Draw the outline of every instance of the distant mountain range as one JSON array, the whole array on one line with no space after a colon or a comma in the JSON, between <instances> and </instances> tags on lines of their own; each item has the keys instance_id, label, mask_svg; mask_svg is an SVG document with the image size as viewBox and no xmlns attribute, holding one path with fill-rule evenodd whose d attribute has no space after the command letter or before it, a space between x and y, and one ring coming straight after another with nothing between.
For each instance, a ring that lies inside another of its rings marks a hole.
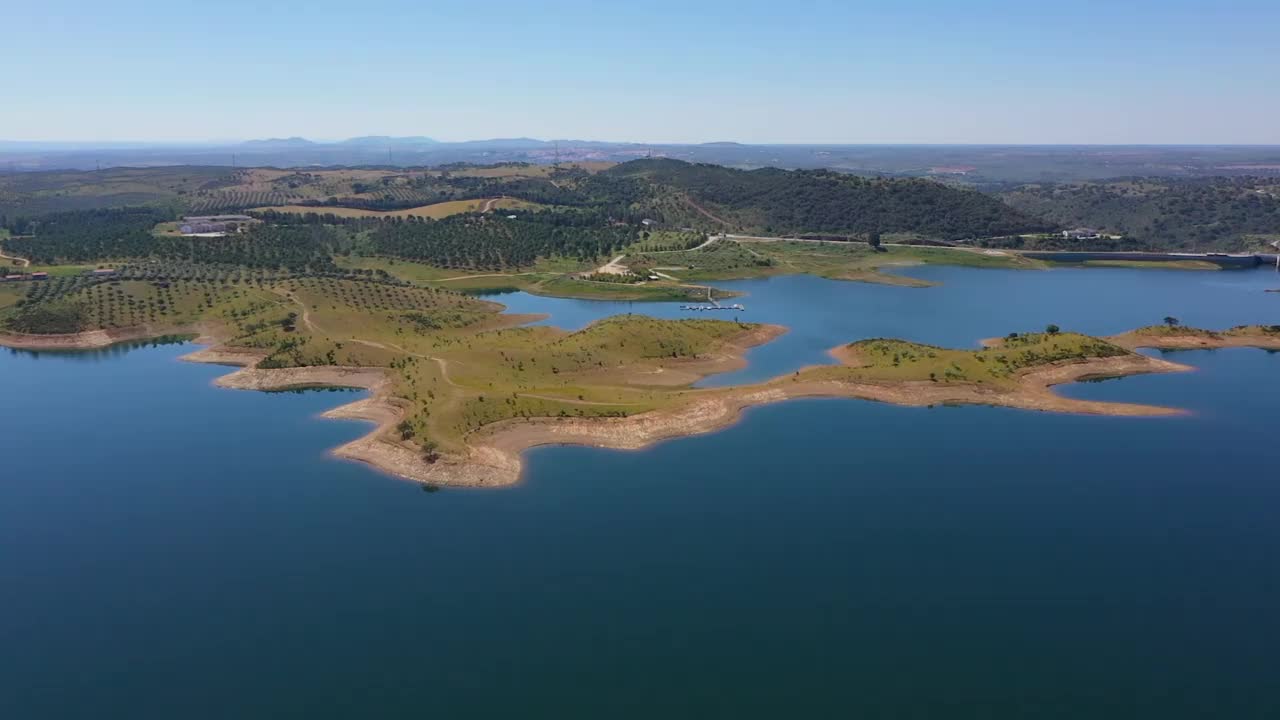
<instances>
[{"instance_id":1,"label":"distant mountain range","mask_svg":"<svg viewBox=\"0 0 1280 720\"><path fill-rule=\"evenodd\" d=\"M200 143L0 141L0 173L64 169L92 170L99 167L184 165L293 168L347 166L418 167L465 163L475 164L585 162L623 162L646 157L674 159L746 169L773 167L788 169L825 168L855 175L893 177L932 177L947 183L1001 191L1011 184L1073 182L1131 177L1280 176L1280 146L1211 146L923 145L781 144L759 145L720 141L693 144L620 142L520 137L448 142L425 136L369 135L334 141L316 141L298 136Z\"/></svg>"}]
</instances>

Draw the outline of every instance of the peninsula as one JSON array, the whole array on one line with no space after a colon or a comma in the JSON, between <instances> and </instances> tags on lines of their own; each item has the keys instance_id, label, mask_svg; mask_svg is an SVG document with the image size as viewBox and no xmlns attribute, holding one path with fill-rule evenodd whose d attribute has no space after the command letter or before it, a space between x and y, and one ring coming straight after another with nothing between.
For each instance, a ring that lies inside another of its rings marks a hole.
<instances>
[{"instance_id":1,"label":"peninsula","mask_svg":"<svg viewBox=\"0 0 1280 720\"><path fill-rule=\"evenodd\" d=\"M836 364L813 366L762 383L724 388L695 388L697 380L745 365L744 352L787 331L779 326L704 319L662 320L640 315L614 315L575 332L526 324L538 317L501 314L501 305L449 290L337 278L299 278L273 283L212 286L178 282L162 287L136 281L94 284L82 293L110 311L149 291L157 307L188 308L185 321L59 334L5 333L0 343L9 347L71 349L177 333L197 334L208 347L185 356L187 360L241 366L215 382L223 387L258 390L329 386L365 388L371 396L329 411L327 417L372 420L374 431L333 451L395 475L433 485L502 486L520 479L522 450L547 443L634 449L668 438L710 432L733 423L745 408L801 397L849 397L906 405L977 404L1068 413L1146 416L1178 414L1173 408L1071 399L1053 393L1052 386L1090 378L1179 371L1186 366L1132 352L1135 347L1280 347L1280 326L1251 326L1216 332L1162 325L1103 339L1057 330L1012 335L978 350L941 348L893 339L864 339L829 351Z\"/></svg>"},{"instance_id":2,"label":"peninsula","mask_svg":"<svg viewBox=\"0 0 1280 720\"><path fill-rule=\"evenodd\" d=\"M397 475L436 485L506 485L520 478L522 450L549 443L636 449L665 438L708 432L732 423L744 408L799 397L851 397L906 405L981 404L1071 413L1169 416L1175 409L1068 399L1052 392L1052 386L1085 378L1182 370L1184 366L1133 352L1137 348L1278 347L1276 328L1255 326L1215 332L1166 325L1102 339L1056 330L1011 335L981 350L947 349L892 339L865 339L830 350L833 362L747 386L702 388L699 379L745 366L744 352L787 331L781 326L708 319L661 320L638 314L608 317L575 332L531 324L540 317L508 314L482 293L507 289L567 297L714 302L731 294L706 285L719 279L805 273L835 279L917 286L929 283L884 271L891 266L932 263L999 268L1048 267L1020 252L970 243L965 239L1042 233L1055 227L979 193L919 180L855 178L824 171L744 171L647 159L613 166L473 166L399 171L362 169L193 171L176 177L159 169L138 172L177 194L165 198L205 215L177 217L166 205L69 209L7 222L2 251L13 270L0 281L0 345L32 349L85 349L166 335L198 336L207 347L187 359L241 367L217 381L225 387L265 390L314 386L365 387L371 397L333 410L328 415L373 420L375 431L335 451Z\"/></svg>"}]
</instances>

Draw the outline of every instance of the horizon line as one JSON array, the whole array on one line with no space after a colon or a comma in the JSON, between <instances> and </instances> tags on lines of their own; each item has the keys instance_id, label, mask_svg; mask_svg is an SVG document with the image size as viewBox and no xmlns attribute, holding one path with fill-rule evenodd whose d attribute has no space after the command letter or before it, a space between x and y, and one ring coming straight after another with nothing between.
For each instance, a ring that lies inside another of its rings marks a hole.
<instances>
[{"instance_id":1,"label":"horizon line","mask_svg":"<svg viewBox=\"0 0 1280 720\"><path fill-rule=\"evenodd\" d=\"M333 139L314 139L296 135L240 139L192 139L170 140L127 139L73 140L0 138L0 145L14 145L119 146L218 147L275 141L284 142L301 140L318 146L334 145L365 138L386 138L390 140L419 139L425 144L450 145L507 141L525 141L549 144L558 143L586 143L615 145L696 147L711 145L737 145L751 147L1025 147L1280 147L1280 142L1251 142L1193 141L1171 142L1092 142L1070 141L1014 142L986 141L982 142L894 141L786 141L748 142L733 140L684 141L659 141L552 138L546 139L527 136L515 136L446 140L420 135L362 135Z\"/></svg>"}]
</instances>

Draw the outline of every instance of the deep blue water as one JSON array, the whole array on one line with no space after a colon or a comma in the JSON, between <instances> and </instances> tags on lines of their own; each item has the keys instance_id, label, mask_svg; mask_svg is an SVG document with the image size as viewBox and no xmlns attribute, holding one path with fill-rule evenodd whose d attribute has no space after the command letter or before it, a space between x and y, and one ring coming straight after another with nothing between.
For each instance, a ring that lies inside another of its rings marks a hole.
<instances>
[{"instance_id":1,"label":"deep blue water","mask_svg":"<svg viewBox=\"0 0 1280 720\"><path fill-rule=\"evenodd\" d=\"M692 717L1269 718L1280 716L1280 476L1274 469L1280 413L1280 355L1251 350L1177 353L1199 371L1070 386L1073 396L1162 403L1194 409L1189 417L1149 419L1077 417L989 408L904 408L850 400L807 400L754 409L734 428L637 452L551 447L530 452L527 481L509 490L431 492L325 456L325 450L365 431L364 424L317 419L316 414L359 394L319 392L270 394L222 390L209 383L226 369L175 361L191 347L164 346L93 355L0 353L0 462L0 718ZM870 333L958 343L1044 323L1108 333L1172 314L1205 326L1280 320L1274 274L1133 273L1113 270L1013 274L925 268L947 285L924 291L785 277L753 284L745 317L793 325L794 358L759 350L751 360L777 370L818 361L826 347ZM830 311L799 313L829 300Z\"/></svg>"}]
</instances>

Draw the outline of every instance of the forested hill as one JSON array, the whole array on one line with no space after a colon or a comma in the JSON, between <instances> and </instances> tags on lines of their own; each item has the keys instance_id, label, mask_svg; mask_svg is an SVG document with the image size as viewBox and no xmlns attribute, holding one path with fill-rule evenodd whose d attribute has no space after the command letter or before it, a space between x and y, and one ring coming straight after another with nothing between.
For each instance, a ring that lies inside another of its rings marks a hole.
<instances>
[{"instance_id":1,"label":"forested hill","mask_svg":"<svg viewBox=\"0 0 1280 720\"><path fill-rule=\"evenodd\" d=\"M1122 235L1137 245L1159 249L1244 250L1259 248L1280 238L1280 180L1273 178L1220 177L1186 180L1146 178L1098 183L1063 185L1028 185L1003 194L1005 202L1018 209L1070 227L1087 227Z\"/></svg>"},{"instance_id":2,"label":"forested hill","mask_svg":"<svg viewBox=\"0 0 1280 720\"><path fill-rule=\"evenodd\" d=\"M960 239L1051 230L1055 225L1013 208L988 195L921 179L864 178L825 170L784 170L769 168L750 171L664 159L644 159L617 165L600 175L646 184L650 191L650 201L667 214L679 213L682 203L687 217L704 226L708 221L737 230L770 233L819 233L823 234L908 233L936 239Z\"/></svg>"}]
</instances>

